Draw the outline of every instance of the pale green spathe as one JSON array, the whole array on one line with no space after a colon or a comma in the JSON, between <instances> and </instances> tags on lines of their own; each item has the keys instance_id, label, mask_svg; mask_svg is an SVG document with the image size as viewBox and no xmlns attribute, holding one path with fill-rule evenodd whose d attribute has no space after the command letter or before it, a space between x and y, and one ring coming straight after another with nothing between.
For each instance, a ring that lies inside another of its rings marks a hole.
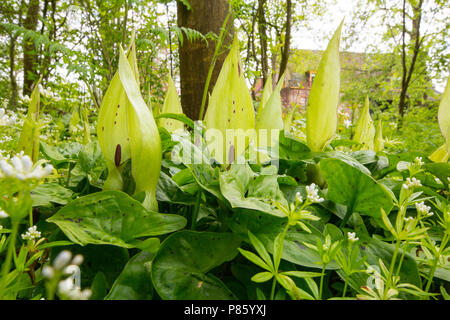
<instances>
[{"instance_id":1,"label":"pale green spathe","mask_svg":"<svg viewBox=\"0 0 450 320\"><path fill-rule=\"evenodd\" d=\"M239 55L239 42L236 34L229 53L225 60L213 90L210 96L208 107L205 117L207 145L212 157L222 164L227 163L232 163L248 144L253 139L255 124L255 113L251 97L244 77ZM227 131L236 134L227 140ZM246 141L244 145L238 143L238 139L243 139Z\"/></svg>"},{"instance_id":2,"label":"pale green spathe","mask_svg":"<svg viewBox=\"0 0 450 320\"><path fill-rule=\"evenodd\" d=\"M337 115L337 108L339 99L340 81L339 47L341 31L343 24L343 20L328 45L327 49L323 55L309 95L306 118L306 126L307 144L310 149L317 152L324 150L335 134L338 120Z\"/></svg>"},{"instance_id":3,"label":"pale green spathe","mask_svg":"<svg viewBox=\"0 0 450 320\"><path fill-rule=\"evenodd\" d=\"M365 104L363 109L360 114L355 130L354 141L358 142L362 145L361 148L363 150L374 150L375 127L371 118L370 114L369 105L370 105L368 96L366 97Z\"/></svg>"},{"instance_id":4,"label":"pale green spathe","mask_svg":"<svg viewBox=\"0 0 450 320\"><path fill-rule=\"evenodd\" d=\"M443 136L446 141L447 149L447 153L450 154L450 78L449 78L439 106L438 115L438 119L441 132Z\"/></svg>"},{"instance_id":5,"label":"pale green spathe","mask_svg":"<svg viewBox=\"0 0 450 320\"><path fill-rule=\"evenodd\" d=\"M163 106L162 113L183 114L183 110L176 90L174 82L172 78L169 73L168 87ZM184 126L182 122L177 120L161 118L159 121L160 126L164 127L169 133L173 133L175 131L184 129Z\"/></svg>"}]
</instances>

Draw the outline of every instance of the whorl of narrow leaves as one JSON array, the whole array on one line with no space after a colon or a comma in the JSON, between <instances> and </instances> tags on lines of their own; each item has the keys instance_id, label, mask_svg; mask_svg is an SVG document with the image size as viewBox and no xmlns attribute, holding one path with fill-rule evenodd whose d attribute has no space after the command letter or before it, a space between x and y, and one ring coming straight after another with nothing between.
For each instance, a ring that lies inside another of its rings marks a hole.
<instances>
[{"instance_id":1,"label":"whorl of narrow leaves","mask_svg":"<svg viewBox=\"0 0 450 320\"><path fill-rule=\"evenodd\" d=\"M306 120L306 126L307 144L312 151L322 151L334 136L336 129L338 120L337 115L337 108L339 99L340 81L339 42L340 43L341 30L343 25L343 20L329 43L327 48L322 58L310 92L307 109Z\"/></svg>"},{"instance_id":2,"label":"whorl of narrow leaves","mask_svg":"<svg viewBox=\"0 0 450 320\"><path fill-rule=\"evenodd\" d=\"M169 73L168 86L167 92L166 94L162 111L163 114L168 113L179 114L183 114L183 110L172 78ZM183 130L184 126L183 123L177 120L167 119L163 118L159 120L160 126L164 127L170 134L179 129Z\"/></svg>"},{"instance_id":3,"label":"whorl of narrow leaves","mask_svg":"<svg viewBox=\"0 0 450 320\"><path fill-rule=\"evenodd\" d=\"M370 103L368 97L366 97L364 108L361 112L356 126L354 140L362 145L361 150L374 150L375 127L371 118L369 108Z\"/></svg>"},{"instance_id":4,"label":"whorl of narrow leaves","mask_svg":"<svg viewBox=\"0 0 450 320\"><path fill-rule=\"evenodd\" d=\"M446 141L447 149L447 153L450 154L450 78L449 78L439 106L438 117L440 129L443 136Z\"/></svg>"},{"instance_id":5,"label":"whorl of narrow leaves","mask_svg":"<svg viewBox=\"0 0 450 320\"><path fill-rule=\"evenodd\" d=\"M123 165L127 160L132 159L132 173L136 186L135 193L145 192L144 207L151 210L157 211L156 190L161 164L161 143L157 127L151 111L147 106L139 91L138 76L134 42L133 40L127 58L121 47L120 51L119 66L104 96L100 110L97 131L100 146L104 155L108 169L108 176L104 186L104 190L121 190L123 186L122 171Z\"/></svg>"},{"instance_id":6,"label":"whorl of narrow leaves","mask_svg":"<svg viewBox=\"0 0 450 320\"><path fill-rule=\"evenodd\" d=\"M230 140L227 146L225 140L227 129L240 130L247 132L253 131L255 127L255 114L251 97L246 84L239 55L239 42L236 34L230 51L223 65L209 100L209 103L205 117L206 127L206 137L209 150L215 149L211 156L221 163L231 163L237 158L236 145L235 141ZM218 140L218 130L223 138L223 142ZM249 136L247 141L252 140L253 136Z\"/></svg>"},{"instance_id":7,"label":"whorl of narrow leaves","mask_svg":"<svg viewBox=\"0 0 450 320\"><path fill-rule=\"evenodd\" d=\"M18 151L23 151L25 155L29 156L34 163L38 160L39 150L40 125L39 121L40 111L40 96L39 85L42 79L42 75L34 87L31 96L31 98L28 110L27 117L25 118L23 128L19 140L18 147Z\"/></svg>"}]
</instances>

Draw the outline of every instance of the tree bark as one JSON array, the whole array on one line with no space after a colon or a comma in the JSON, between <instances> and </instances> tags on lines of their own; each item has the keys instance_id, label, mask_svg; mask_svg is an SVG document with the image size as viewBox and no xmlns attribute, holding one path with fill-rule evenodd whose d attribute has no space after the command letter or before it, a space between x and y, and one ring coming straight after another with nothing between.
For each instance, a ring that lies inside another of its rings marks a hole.
<instances>
[{"instance_id":1,"label":"tree bark","mask_svg":"<svg viewBox=\"0 0 450 320\"><path fill-rule=\"evenodd\" d=\"M267 0L258 0L258 29L260 38L261 54L261 63L263 82L263 87L268 77L268 65L267 42L267 34L266 30L265 11L264 6Z\"/></svg>"},{"instance_id":2,"label":"tree bark","mask_svg":"<svg viewBox=\"0 0 450 320\"><path fill-rule=\"evenodd\" d=\"M214 55L215 47L215 41L209 40L208 44L203 40L191 42L186 39L179 48L180 70L181 103L185 114L190 118L194 120L198 120L201 106L204 88L210 65ZM194 29L204 34L211 32L219 35L223 23L228 13L229 8L227 0L216 0L212 1L198 0L189 0L191 11L181 2L177 3L178 26ZM209 87L209 91L211 91L216 81L223 63L226 57L225 52L218 57L211 79ZM230 32L226 37L223 44L223 48L226 48L232 41L233 28L231 27ZM228 23L232 24L232 20Z\"/></svg>"},{"instance_id":3,"label":"tree bark","mask_svg":"<svg viewBox=\"0 0 450 320\"><path fill-rule=\"evenodd\" d=\"M417 6L412 6L413 12L411 37L410 41L414 42L413 53L409 67L407 65L406 59L407 55L406 42L405 38L406 30L406 0L403 1L402 24L402 77L401 90L399 102L398 106L399 108L400 121L398 127L399 130L402 125L402 120L404 116L406 108L406 103L407 91L409 87L411 80L412 75L414 71L416 62L421 48L422 40L420 36L420 30L422 14L422 10L423 0L419 0Z\"/></svg>"},{"instance_id":4,"label":"tree bark","mask_svg":"<svg viewBox=\"0 0 450 320\"><path fill-rule=\"evenodd\" d=\"M287 13L285 29L285 38L284 47L282 50L282 55L280 65L279 73L279 77L281 77L285 71L287 66L288 61L290 52L291 33L292 17L292 4L291 0L287 0L286 3L286 9ZM278 81L280 80L279 78Z\"/></svg>"},{"instance_id":5,"label":"tree bark","mask_svg":"<svg viewBox=\"0 0 450 320\"><path fill-rule=\"evenodd\" d=\"M33 83L37 78L37 49L34 44L33 40L29 39L25 39L23 46L24 51L23 66L24 76L23 95L29 95L30 97ZM24 27L29 30L36 31L38 22L39 14L39 0L29 0L28 7L25 21L24 22Z\"/></svg>"},{"instance_id":6,"label":"tree bark","mask_svg":"<svg viewBox=\"0 0 450 320\"><path fill-rule=\"evenodd\" d=\"M15 50L17 37L12 35L10 35L10 45L9 49L10 67L9 73L10 77L11 91L11 97L9 103L9 108L13 109L16 107L18 99L18 89L15 72Z\"/></svg>"}]
</instances>

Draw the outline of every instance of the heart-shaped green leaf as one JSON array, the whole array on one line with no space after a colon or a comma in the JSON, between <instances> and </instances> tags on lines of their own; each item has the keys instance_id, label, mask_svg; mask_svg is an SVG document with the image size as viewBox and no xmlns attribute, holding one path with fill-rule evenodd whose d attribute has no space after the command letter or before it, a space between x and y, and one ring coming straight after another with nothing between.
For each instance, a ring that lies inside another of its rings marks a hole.
<instances>
[{"instance_id":1,"label":"heart-shaped green leaf","mask_svg":"<svg viewBox=\"0 0 450 320\"><path fill-rule=\"evenodd\" d=\"M207 272L227 261L232 260L236 255L241 242L239 237L231 233L220 233L185 231L181 231L170 236L163 242L160 249L153 260L151 273L154 286L159 295L164 299L186 299L190 300L233 299L234 295L219 279Z\"/></svg>"},{"instance_id":2,"label":"heart-shaped green leaf","mask_svg":"<svg viewBox=\"0 0 450 320\"><path fill-rule=\"evenodd\" d=\"M144 208L141 203L135 200L123 192L117 191L105 191L88 195L74 200L51 217L46 221L56 223L70 240L80 245L93 244L107 244L130 248L140 246L140 242L136 238L154 236L173 232L183 228L186 224L186 218L176 215L155 213Z\"/></svg>"}]
</instances>

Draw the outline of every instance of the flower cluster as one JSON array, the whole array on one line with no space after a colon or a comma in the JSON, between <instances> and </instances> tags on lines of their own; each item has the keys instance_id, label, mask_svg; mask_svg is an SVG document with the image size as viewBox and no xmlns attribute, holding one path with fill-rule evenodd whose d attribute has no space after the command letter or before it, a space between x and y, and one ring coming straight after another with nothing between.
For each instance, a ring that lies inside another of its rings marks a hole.
<instances>
[{"instance_id":1,"label":"flower cluster","mask_svg":"<svg viewBox=\"0 0 450 320\"><path fill-rule=\"evenodd\" d=\"M407 178L406 181L407 182L402 185L403 190L404 189L408 189L416 187L418 187L422 186L421 181L413 177L414 178Z\"/></svg>"},{"instance_id":2,"label":"flower cluster","mask_svg":"<svg viewBox=\"0 0 450 320\"><path fill-rule=\"evenodd\" d=\"M3 218L7 218L9 216L7 212L3 210L0 209L0 219Z\"/></svg>"},{"instance_id":3,"label":"flower cluster","mask_svg":"<svg viewBox=\"0 0 450 320\"><path fill-rule=\"evenodd\" d=\"M354 232L349 232L347 233L348 239L351 242L355 242L359 240L359 239L360 238L356 237L356 233Z\"/></svg>"},{"instance_id":4,"label":"flower cluster","mask_svg":"<svg viewBox=\"0 0 450 320\"><path fill-rule=\"evenodd\" d=\"M10 116L7 115L4 108L0 108L0 126L11 126L15 124L17 120L17 118L15 114L14 114Z\"/></svg>"},{"instance_id":5,"label":"flower cluster","mask_svg":"<svg viewBox=\"0 0 450 320\"><path fill-rule=\"evenodd\" d=\"M310 202L314 203L318 203L324 201L324 198L321 198L318 194L319 189L317 187L314 183L310 184L312 185L306 186L307 198Z\"/></svg>"},{"instance_id":6,"label":"flower cluster","mask_svg":"<svg viewBox=\"0 0 450 320\"><path fill-rule=\"evenodd\" d=\"M350 120L350 116L347 112L339 111L338 110L338 115L343 118L343 123L345 127L346 128L350 128L348 127L352 126L352 121Z\"/></svg>"},{"instance_id":7,"label":"flower cluster","mask_svg":"<svg viewBox=\"0 0 450 320\"><path fill-rule=\"evenodd\" d=\"M298 193L297 191L296 196L296 200L299 204L303 202L303 199L299 191Z\"/></svg>"},{"instance_id":8,"label":"flower cluster","mask_svg":"<svg viewBox=\"0 0 450 320\"><path fill-rule=\"evenodd\" d=\"M429 211L432 208L424 204L423 200L422 202L418 203L415 204L416 208L418 212L418 213L423 214L427 216L433 216L434 213Z\"/></svg>"},{"instance_id":9,"label":"flower cluster","mask_svg":"<svg viewBox=\"0 0 450 320\"><path fill-rule=\"evenodd\" d=\"M21 180L35 179L39 180L44 178L49 175L53 172L53 165L45 165L44 167L40 165L33 167L33 163L28 155L24 155L22 153L16 156L15 156L9 160L8 158L4 158L0 160L0 178L4 177L9 178L15 178Z\"/></svg>"},{"instance_id":10,"label":"flower cluster","mask_svg":"<svg viewBox=\"0 0 450 320\"><path fill-rule=\"evenodd\" d=\"M29 228L28 227L28 231L21 235L23 240L32 240L39 239L41 236L41 232L37 230L37 228L35 225Z\"/></svg>"},{"instance_id":11,"label":"flower cluster","mask_svg":"<svg viewBox=\"0 0 450 320\"><path fill-rule=\"evenodd\" d=\"M51 266L47 265L43 267L42 274L46 279L54 279L55 275L59 280L61 276L68 276L66 279L59 281L57 287L59 295L67 299L74 300L88 300L92 293L90 289L81 290L79 284L75 278L80 275L79 267L83 262L83 256L79 254L72 257L72 252L63 249L54 260Z\"/></svg>"},{"instance_id":12,"label":"flower cluster","mask_svg":"<svg viewBox=\"0 0 450 320\"><path fill-rule=\"evenodd\" d=\"M425 163L422 161L422 157L416 157L414 161L414 164L419 167L420 167Z\"/></svg>"}]
</instances>

